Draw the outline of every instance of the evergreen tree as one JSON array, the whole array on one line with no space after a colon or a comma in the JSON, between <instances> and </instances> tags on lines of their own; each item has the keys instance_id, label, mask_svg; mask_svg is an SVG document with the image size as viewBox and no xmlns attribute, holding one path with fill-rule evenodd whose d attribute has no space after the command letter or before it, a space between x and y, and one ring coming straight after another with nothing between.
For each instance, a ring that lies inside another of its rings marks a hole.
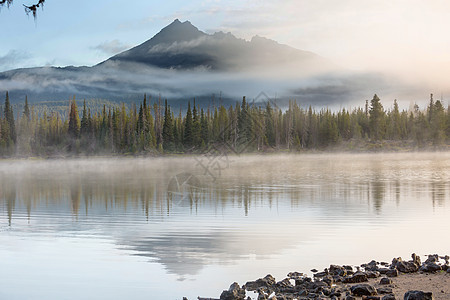
<instances>
[{"instance_id":1,"label":"evergreen tree","mask_svg":"<svg viewBox=\"0 0 450 300\"><path fill-rule=\"evenodd\" d=\"M193 115L192 135L193 140L193 144L197 149L201 148L202 143L201 134L201 126L200 117L198 113L198 110L196 106L195 99L194 100L194 105L192 113Z\"/></svg>"},{"instance_id":2,"label":"evergreen tree","mask_svg":"<svg viewBox=\"0 0 450 300\"><path fill-rule=\"evenodd\" d=\"M274 125L273 114L273 110L270 104L270 102L268 102L266 106L265 115L265 139L268 145L272 147L276 146L275 145L275 138Z\"/></svg>"},{"instance_id":3,"label":"evergreen tree","mask_svg":"<svg viewBox=\"0 0 450 300\"><path fill-rule=\"evenodd\" d=\"M380 98L375 94L372 100L371 101L371 105L369 113L370 136L372 140L379 140L383 138L384 128L384 112L383 107L380 101Z\"/></svg>"},{"instance_id":4,"label":"evergreen tree","mask_svg":"<svg viewBox=\"0 0 450 300\"><path fill-rule=\"evenodd\" d=\"M14 114L13 109L10 103L8 91L6 94L4 109L4 116L7 124L9 128L9 137L15 144L16 142L16 134L15 125Z\"/></svg>"},{"instance_id":5,"label":"evergreen tree","mask_svg":"<svg viewBox=\"0 0 450 300\"><path fill-rule=\"evenodd\" d=\"M144 129L144 111L143 106L141 103L139 110L138 119L136 129L137 127L137 133L140 134Z\"/></svg>"},{"instance_id":6,"label":"evergreen tree","mask_svg":"<svg viewBox=\"0 0 450 300\"><path fill-rule=\"evenodd\" d=\"M240 110L238 113L237 127L238 135L238 144L246 146L247 144L251 139L251 116L249 110L249 105L247 104L245 96L244 96L242 101Z\"/></svg>"},{"instance_id":7,"label":"evergreen tree","mask_svg":"<svg viewBox=\"0 0 450 300\"><path fill-rule=\"evenodd\" d=\"M80 129L79 120L78 109L76 104L75 97L74 98L71 102L70 106L69 119L68 134L73 138L78 138Z\"/></svg>"},{"instance_id":8,"label":"evergreen tree","mask_svg":"<svg viewBox=\"0 0 450 300\"><path fill-rule=\"evenodd\" d=\"M81 118L80 134L81 136L86 135L89 131L88 125L89 127L88 120L88 115L86 105L86 101L84 100L83 104L82 119Z\"/></svg>"},{"instance_id":9,"label":"evergreen tree","mask_svg":"<svg viewBox=\"0 0 450 300\"><path fill-rule=\"evenodd\" d=\"M184 135L183 140L184 146L188 148L192 147L193 143L193 122L191 109L190 104L190 102L188 102L188 107L184 123Z\"/></svg>"},{"instance_id":10,"label":"evergreen tree","mask_svg":"<svg viewBox=\"0 0 450 300\"><path fill-rule=\"evenodd\" d=\"M26 95L24 109L24 110L23 114L26 118L29 122L30 120L30 110L29 108L27 96Z\"/></svg>"},{"instance_id":11,"label":"evergreen tree","mask_svg":"<svg viewBox=\"0 0 450 300\"><path fill-rule=\"evenodd\" d=\"M391 134L391 138L394 139L399 139L401 134L401 119L398 104L396 98L394 101L394 108L392 112L391 129L392 133Z\"/></svg>"},{"instance_id":12,"label":"evergreen tree","mask_svg":"<svg viewBox=\"0 0 450 300\"><path fill-rule=\"evenodd\" d=\"M169 151L173 151L173 126L172 115L170 109L168 105L167 100L165 100L165 112L164 116L163 133L163 145L164 149Z\"/></svg>"},{"instance_id":13,"label":"evergreen tree","mask_svg":"<svg viewBox=\"0 0 450 300\"><path fill-rule=\"evenodd\" d=\"M208 120L205 114L203 109L201 109L201 115L200 119L201 127L201 136L202 144L206 145L204 146L208 145L209 141L209 135L208 124Z\"/></svg>"}]
</instances>

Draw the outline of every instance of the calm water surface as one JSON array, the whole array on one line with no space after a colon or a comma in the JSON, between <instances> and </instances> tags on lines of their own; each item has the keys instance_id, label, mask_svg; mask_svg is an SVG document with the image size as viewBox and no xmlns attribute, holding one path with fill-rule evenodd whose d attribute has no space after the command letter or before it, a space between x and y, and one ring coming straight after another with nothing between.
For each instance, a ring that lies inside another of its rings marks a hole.
<instances>
[{"instance_id":1,"label":"calm water surface","mask_svg":"<svg viewBox=\"0 0 450 300\"><path fill-rule=\"evenodd\" d=\"M180 299L185 296L195 300L197 296L216 297L235 280L242 284L270 273L280 280L290 271L308 272L311 268L323 268L332 263L357 264L375 259L388 260L395 256L407 256L411 254L450 253L448 234L450 211L450 153L397 154L269 155L264 156L121 159L52 160L48 161L0 161L0 299Z\"/></svg>"}]
</instances>

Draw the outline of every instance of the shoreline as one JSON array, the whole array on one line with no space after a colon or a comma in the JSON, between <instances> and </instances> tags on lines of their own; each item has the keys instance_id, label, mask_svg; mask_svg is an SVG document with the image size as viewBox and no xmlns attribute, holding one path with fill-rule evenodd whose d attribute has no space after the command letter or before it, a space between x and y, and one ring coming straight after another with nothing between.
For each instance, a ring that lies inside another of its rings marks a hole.
<instances>
[{"instance_id":1,"label":"shoreline","mask_svg":"<svg viewBox=\"0 0 450 300\"><path fill-rule=\"evenodd\" d=\"M248 156L252 156L256 155L265 156L290 155L294 156L299 155L317 155L340 154L355 155L362 154L407 154L442 153L446 153L450 152L450 145L434 148L433 147L419 148L414 147L410 148L394 149L390 148L368 149L350 149L337 147L326 149L307 149L299 151L293 151L282 149L270 151L253 151L238 153L230 151L221 153L217 151L216 155L226 155L231 157ZM36 156L19 155L11 156L0 156L0 161L30 161L49 160L72 159L103 159L134 158L186 158L207 155L211 156L212 152L206 151L179 153L150 152L148 153L131 153L99 154L63 154Z\"/></svg>"},{"instance_id":2,"label":"shoreline","mask_svg":"<svg viewBox=\"0 0 450 300\"><path fill-rule=\"evenodd\" d=\"M278 281L270 274L256 280L247 282L241 286L236 282L232 283L229 289L223 291L218 298L206 298L198 297L199 300L243 300L254 299L261 300L270 299L274 300L313 299L339 299L352 300L363 299L382 300L403 299L407 300L432 299L441 300L450 299L450 275L449 256L435 254L426 256L423 262L419 256L413 253L410 260L404 260L400 257L393 258L391 263L372 261L359 266L337 265L332 265L320 272L315 269L310 271L315 274L311 277L299 272L290 272L284 280Z\"/></svg>"}]
</instances>

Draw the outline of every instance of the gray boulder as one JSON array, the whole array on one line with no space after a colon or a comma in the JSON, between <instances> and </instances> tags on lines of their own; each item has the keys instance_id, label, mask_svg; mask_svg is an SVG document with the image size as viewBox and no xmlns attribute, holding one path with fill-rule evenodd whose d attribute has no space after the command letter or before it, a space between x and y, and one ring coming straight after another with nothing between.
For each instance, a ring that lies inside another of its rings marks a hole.
<instances>
[{"instance_id":1,"label":"gray boulder","mask_svg":"<svg viewBox=\"0 0 450 300\"><path fill-rule=\"evenodd\" d=\"M406 261L399 261L395 266L395 267L399 272L406 273L410 273L417 272L419 269L419 265L417 265L412 261L404 262Z\"/></svg>"},{"instance_id":2,"label":"gray boulder","mask_svg":"<svg viewBox=\"0 0 450 300\"><path fill-rule=\"evenodd\" d=\"M381 285L385 285L392 284L392 280L390 278L384 277L382 279L381 277L380 283Z\"/></svg>"},{"instance_id":3,"label":"gray boulder","mask_svg":"<svg viewBox=\"0 0 450 300\"><path fill-rule=\"evenodd\" d=\"M396 277L398 276L398 272L397 269L391 269L387 271L386 274L389 277Z\"/></svg>"},{"instance_id":4,"label":"gray boulder","mask_svg":"<svg viewBox=\"0 0 450 300\"><path fill-rule=\"evenodd\" d=\"M434 262L429 262L431 263L425 263L420 267L420 271L425 272L434 272L442 270L442 267Z\"/></svg>"},{"instance_id":5,"label":"gray boulder","mask_svg":"<svg viewBox=\"0 0 450 300\"><path fill-rule=\"evenodd\" d=\"M357 283L366 282L368 281L368 277L366 273L358 271L351 276L347 277L344 278L343 282L346 283Z\"/></svg>"},{"instance_id":6,"label":"gray boulder","mask_svg":"<svg viewBox=\"0 0 450 300\"><path fill-rule=\"evenodd\" d=\"M352 295L357 296L368 296L377 295L377 291L376 290L372 285L368 284L358 284L356 285L355 285L350 288Z\"/></svg>"},{"instance_id":7,"label":"gray boulder","mask_svg":"<svg viewBox=\"0 0 450 300\"><path fill-rule=\"evenodd\" d=\"M407 291L404 296L404 300L434 300L434 298L431 292L415 291Z\"/></svg>"},{"instance_id":8,"label":"gray boulder","mask_svg":"<svg viewBox=\"0 0 450 300\"><path fill-rule=\"evenodd\" d=\"M221 295L220 298L220 300L244 300L245 298L245 294L246 294L245 290L240 287L238 283L234 282L230 287L228 290L224 290Z\"/></svg>"}]
</instances>

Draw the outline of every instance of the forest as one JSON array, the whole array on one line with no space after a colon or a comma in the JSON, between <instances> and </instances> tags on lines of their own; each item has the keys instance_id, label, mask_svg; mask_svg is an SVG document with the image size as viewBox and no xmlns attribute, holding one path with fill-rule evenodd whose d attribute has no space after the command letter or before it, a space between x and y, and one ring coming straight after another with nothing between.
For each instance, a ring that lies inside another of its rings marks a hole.
<instances>
[{"instance_id":1,"label":"forest","mask_svg":"<svg viewBox=\"0 0 450 300\"><path fill-rule=\"evenodd\" d=\"M204 153L213 148L237 153L255 152L330 150L336 149L347 150L382 150L396 144L396 150L406 147L413 149L447 149L450 144L450 109L444 107L440 100L434 101L432 93L428 106L422 109L416 105L410 110L399 110L398 101L394 101L392 109L385 110L379 97L375 95L361 107L350 110L343 108L336 112L326 108L318 110L308 107L300 107L296 101L290 101L286 110L279 109L276 104L269 101L263 105L249 104L245 98L228 107L221 105L202 108L194 101L188 103L187 110L176 112L167 102L157 99L153 102L145 96L138 107L135 103L129 109L124 104L116 106L103 105L103 109L92 111L85 103L79 107L74 97L69 103L67 117L63 117L60 113L49 110L38 114L33 106L30 106L26 97L22 112L14 112L7 91L0 120L0 157L52 157L60 155L138 155L142 154L155 155L175 153Z\"/></svg>"}]
</instances>

